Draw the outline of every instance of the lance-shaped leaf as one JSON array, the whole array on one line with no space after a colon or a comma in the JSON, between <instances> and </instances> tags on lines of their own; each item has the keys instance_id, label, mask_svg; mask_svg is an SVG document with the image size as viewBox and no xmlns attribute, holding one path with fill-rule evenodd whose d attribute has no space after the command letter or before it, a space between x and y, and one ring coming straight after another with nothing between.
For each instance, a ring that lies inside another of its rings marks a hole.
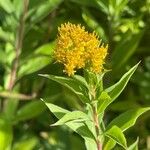
<instances>
[{"instance_id":1,"label":"lance-shaped leaf","mask_svg":"<svg viewBox=\"0 0 150 150\"><path fill-rule=\"evenodd\" d=\"M109 129L113 126L115 125L119 127L123 132L129 128L134 125L138 117L144 113L145 112L149 110L150 110L150 107L146 107L148 108L138 108L130 110L120 115L116 118L110 122L110 123L107 127L106 129L108 130ZM111 140L113 139L110 139L106 144L106 148L108 144L109 146L109 143L112 143L113 142L112 147L112 149L115 145L116 144ZM132 149L135 150L137 149ZM106 150L105 148L104 150Z\"/></svg>"},{"instance_id":2,"label":"lance-shaped leaf","mask_svg":"<svg viewBox=\"0 0 150 150\"><path fill-rule=\"evenodd\" d=\"M69 112L65 114L62 118L55 123L50 126L53 126L62 125L68 122L72 121L76 121L79 122L77 121L81 122L84 121L89 120L88 116L84 113L81 111L72 111L74 112Z\"/></svg>"},{"instance_id":3,"label":"lance-shaped leaf","mask_svg":"<svg viewBox=\"0 0 150 150\"><path fill-rule=\"evenodd\" d=\"M126 139L122 131L119 127L115 126L114 126L107 131L105 133L106 136L114 140L120 145L124 148L126 149L127 148L127 144Z\"/></svg>"},{"instance_id":4,"label":"lance-shaped leaf","mask_svg":"<svg viewBox=\"0 0 150 150\"><path fill-rule=\"evenodd\" d=\"M139 64L140 63L138 63L122 76L122 77L117 83L106 89L105 90L111 98L110 104L111 103L121 94L122 90L123 91L129 80L137 68Z\"/></svg>"},{"instance_id":5,"label":"lance-shaped leaf","mask_svg":"<svg viewBox=\"0 0 150 150\"><path fill-rule=\"evenodd\" d=\"M42 76L57 82L73 91L80 99L83 103L85 103L90 102L87 95L87 89L88 91L87 87L82 84L82 83L75 79L67 77L63 77L51 75L44 74L40 74L40 76Z\"/></svg>"},{"instance_id":6,"label":"lance-shaped leaf","mask_svg":"<svg viewBox=\"0 0 150 150\"><path fill-rule=\"evenodd\" d=\"M71 111L69 111L58 106L51 103L48 103L44 102L52 113L59 119L61 118L66 114L70 112ZM43 101L43 100L42 99L42 101Z\"/></svg>"},{"instance_id":7,"label":"lance-shaped leaf","mask_svg":"<svg viewBox=\"0 0 150 150\"><path fill-rule=\"evenodd\" d=\"M95 138L93 134L85 123L79 122L75 122L72 121L64 123L75 132L79 134L79 135L85 139L94 139L95 141ZM71 111L69 111L60 107L50 103L46 103L44 102L52 113L59 119L60 119L68 113L71 113ZM90 121L85 121L88 122Z\"/></svg>"},{"instance_id":8,"label":"lance-shaped leaf","mask_svg":"<svg viewBox=\"0 0 150 150\"><path fill-rule=\"evenodd\" d=\"M109 129L115 125L119 127L123 131L127 130L129 128L134 125L138 117L144 113L145 112L149 110L150 110L150 107L147 107L143 108L138 108L132 109L120 115L110 122L110 123L107 127L106 129L108 130Z\"/></svg>"},{"instance_id":9,"label":"lance-shaped leaf","mask_svg":"<svg viewBox=\"0 0 150 150\"><path fill-rule=\"evenodd\" d=\"M49 57L52 55L55 44L55 42L50 42L52 43L45 44L36 49L32 54L29 55L31 56L24 59L22 59L20 63L20 68L18 72L18 77L20 78L24 76L25 75L33 73L41 69L52 62L52 57Z\"/></svg>"}]
</instances>

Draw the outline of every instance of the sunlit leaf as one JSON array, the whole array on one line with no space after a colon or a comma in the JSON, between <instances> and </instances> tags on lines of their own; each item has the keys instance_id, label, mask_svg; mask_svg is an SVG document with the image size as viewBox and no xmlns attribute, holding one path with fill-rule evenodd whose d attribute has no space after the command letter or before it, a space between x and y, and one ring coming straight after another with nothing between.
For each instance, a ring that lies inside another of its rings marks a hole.
<instances>
[{"instance_id":1,"label":"sunlit leaf","mask_svg":"<svg viewBox=\"0 0 150 150\"><path fill-rule=\"evenodd\" d=\"M122 76L122 77L117 83L106 89L105 90L111 98L111 102L113 102L121 93L127 84L129 80L137 68L139 64L140 63L138 63Z\"/></svg>"},{"instance_id":2,"label":"sunlit leaf","mask_svg":"<svg viewBox=\"0 0 150 150\"><path fill-rule=\"evenodd\" d=\"M127 130L129 128L134 125L138 117L144 113L145 112L150 110L150 107L147 107L143 108L138 108L132 109L124 113L123 113L117 117L108 124L107 129L109 129L115 125L117 126L123 131Z\"/></svg>"},{"instance_id":3,"label":"sunlit leaf","mask_svg":"<svg viewBox=\"0 0 150 150\"><path fill-rule=\"evenodd\" d=\"M44 74L42 75L41 73L40 76L42 76L57 82L73 91L80 99L83 103L88 102L89 102L89 100L87 94L87 87L82 84L81 82L81 85L78 81L78 80L72 78L66 77L57 76Z\"/></svg>"},{"instance_id":4,"label":"sunlit leaf","mask_svg":"<svg viewBox=\"0 0 150 150\"><path fill-rule=\"evenodd\" d=\"M93 134L90 130L87 125L81 122L77 122L72 121L64 123L70 128L77 133L82 137L85 139L87 138L90 139L88 138L92 139L90 138L94 139L95 138ZM51 112L59 119L60 119L68 113L72 113L71 112L65 109L50 103L45 103Z\"/></svg>"},{"instance_id":5,"label":"sunlit leaf","mask_svg":"<svg viewBox=\"0 0 150 150\"><path fill-rule=\"evenodd\" d=\"M127 144L126 139L121 129L118 127L114 125L114 126L105 132L105 135L108 136L108 137L113 139L114 140L120 145L126 149L127 148Z\"/></svg>"},{"instance_id":6,"label":"sunlit leaf","mask_svg":"<svg viewBox=\"0 0 150 150\"><path fill-rule=\"evenodd\" d=\"M25 75L33 73L41 69L47 65L51 63L53 58L52 55L54 49L55 43L51 42L53 43L47 44L46 44L36 49L33 54L31 53L30 57L25 59L26 60L22 60L18 74L19 78L20 78Z\"/></svg>"}]
</instances>

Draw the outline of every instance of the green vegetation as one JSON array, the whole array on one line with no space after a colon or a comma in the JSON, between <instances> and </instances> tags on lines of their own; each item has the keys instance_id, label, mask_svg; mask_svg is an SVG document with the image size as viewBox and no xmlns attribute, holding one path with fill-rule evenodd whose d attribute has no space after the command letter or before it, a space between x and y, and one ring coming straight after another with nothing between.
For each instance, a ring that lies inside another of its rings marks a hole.
<instances>
[{"instance_id":1,"label":"green vegetation","mask_svg":"<svg viewBox=\"0 0 150 150\"><path fill-rule=\"evenodd\" d=\"M71 124L65 116L73 112L74 119L81 119L85 120L86 115L82 113L86 110L84 101L80 101L79 96L83 99L85 95L81 95L80 91L75 91L80 89L75 87L75 90L69 89L67 83L63 86L66 78L76 87L76 83L81 84L86 83L82 80L83 70L78 70L76 74L81 75L71 80L63 72L63 67L53 59L53 52L55 48L55 41L57 37L57 29L62 23L69 22L82 25L90 32L95 31L105 44L109 44L108 54L106 61L105 68L109 70L103 78L105 91L101 92L99 99L103 102L98 105L98 112L101 113L106 109L104 117L104 123L107 128L105 135L113 140L109 140L105 145L105 150L109 150L114 145L114 138L117 142L115 150L120 150L126 147L125 135L127 142L128 150L137 149L137 143L140 150L146 150L150 149L150 113L149 109L150 101L150 52L149 48L150 32L150 0L131 0L133 1L125 0L0 0L0 150L59 150L85 150L86 146L91 150L93 149L88 146L92 137L91 132L86 128L79 130L84 137L90 136L85 146L84 140L76 132L77 126L72 125L72 130L64 125L56 127L53 125L61 125L67 122ZM142 62L137 66L132 67L140 61ZM52 80L42 77L38 74L49 78ZM142 114L143 114L137 121L135 120ZM130 82L125 86L130 77ZM82 118L77 118L76 113ZM69 121L73 119L69 115ZM122 81L118 82L121 77ZM44 102L39 99L43 98ZM87 85L83 85L85 89ZM61 118L58 122L57 118ZM125 130L132 126L129 130ZM127 73L122 77L125 72Z\"/></svg>"}]
</instances>

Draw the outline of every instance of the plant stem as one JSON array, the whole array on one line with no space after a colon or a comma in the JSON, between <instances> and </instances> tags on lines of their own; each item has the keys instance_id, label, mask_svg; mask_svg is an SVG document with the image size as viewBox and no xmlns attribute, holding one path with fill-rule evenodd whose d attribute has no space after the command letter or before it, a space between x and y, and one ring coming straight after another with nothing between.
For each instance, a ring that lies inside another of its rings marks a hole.
<instances>
[{"instance_id":1,"label":"plant stem","mask_svg":"<svg viewBox=\"0 0 150 150\"><path fill-rule=\"evenodd\" d=\"M24 0L24 5L22 6L24 6L23 10L23 14L21 15L19 24L16 37L16 41L15 46L16 54L13 65L12 64L12 69L10 74L10 78L7 89L10 91L12 91L12 90L14 86L16 81L18 68L19 64L19 57L21 52L23 40L24 34L25 22L28 6L29 0Z\"/></svg>"},{"instance_id":2,"label":"plant stem","mask_svg":"<svg viewBox=\"0 0 150 150\"><path fill-rule=\"evenodd\" d=\"M93 103L92 106L93 114L93 118L96 134L96 138L97 150L102 150L102 145L100 140L99 139L100 130L99 121L97 109L97 106ZM94 101L96 98L96 90L95 86L91 85L91 89L90 92L92 97L92 101L94 102Z\"/></svg>"},{"instance_id":3,"label":"plant stem","mask_svg":"<svg viewBox=\"0 0 150 150\"><path fill-rule=\"evenodd\" d=\"M33 93L33 95L27 95L19 93L10 92L6 91L2 91L4 92L0 92L0 97L7 98L15 99L24 100L30 100L36 97L36 93Z\"/></svg>"},{"instance_id":4,"label":"plant stem","mask_svg":"<svg viewBox=\"0 0 150 150\"><path fill-rule=\"evenodd\" d=\"M97 135L96 139L97 137L96 142L97 146L97 150L102 150L102 145L99 139L99 132L100 130L99 125L99 121L96 107L93 106L93 115L95 128L96 132L96 137Z\"/></svg>"},{"instance_id":5,"label":"plant stem","mask_svg":"<svg viewBox=\"0 0 150 150\"><path fill-rule=\"evenodd\" d=\"M17 74L19 65L19 58L21 53L23 40L24 36L25 23L27 11L28 9L29 0L24 0L23 3L23 12L21 16L20 17L19 23L16 33L16 38L14 46L15 44L15 56L14 60L12 64L10 75L10 80L9 78L8 84L6 88L6 90L10 91L9 92L13 91L13 89L16 83L17 78ZM3 106L4 111L8 110L7 109L8 101L10 99L5 99Z\"/></svg>"}]
</instances>

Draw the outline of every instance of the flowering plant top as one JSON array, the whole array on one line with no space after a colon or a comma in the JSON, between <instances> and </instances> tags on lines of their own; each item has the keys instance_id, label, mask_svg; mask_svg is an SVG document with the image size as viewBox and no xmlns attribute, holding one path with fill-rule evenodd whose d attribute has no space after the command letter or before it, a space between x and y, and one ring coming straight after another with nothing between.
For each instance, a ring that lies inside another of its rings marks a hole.
<instances>
[{"instance_id":1,"label":"flowering plant top","mask_svg":"<svg viewBox=\"0 0 150 150\"><path fill-rule=\"evenodd\" d=\"M98 36L93 32L94 33L89 33L86 31L84 30L86 29L79 24L77 25L69 23L64 23L66 24L62 24L58 29L58 36L56 44L55 52L54 54L56 61L61 63L64 64L64 72L65 72L70 76L74 74L76 69L84 68L89 70L95 73L99 73L103 71L103 68L104 60L107 54L108 46L107 44L105 47L103 43L102 45L100 40L99 42Z\"/></svg>"}]
</instances>

